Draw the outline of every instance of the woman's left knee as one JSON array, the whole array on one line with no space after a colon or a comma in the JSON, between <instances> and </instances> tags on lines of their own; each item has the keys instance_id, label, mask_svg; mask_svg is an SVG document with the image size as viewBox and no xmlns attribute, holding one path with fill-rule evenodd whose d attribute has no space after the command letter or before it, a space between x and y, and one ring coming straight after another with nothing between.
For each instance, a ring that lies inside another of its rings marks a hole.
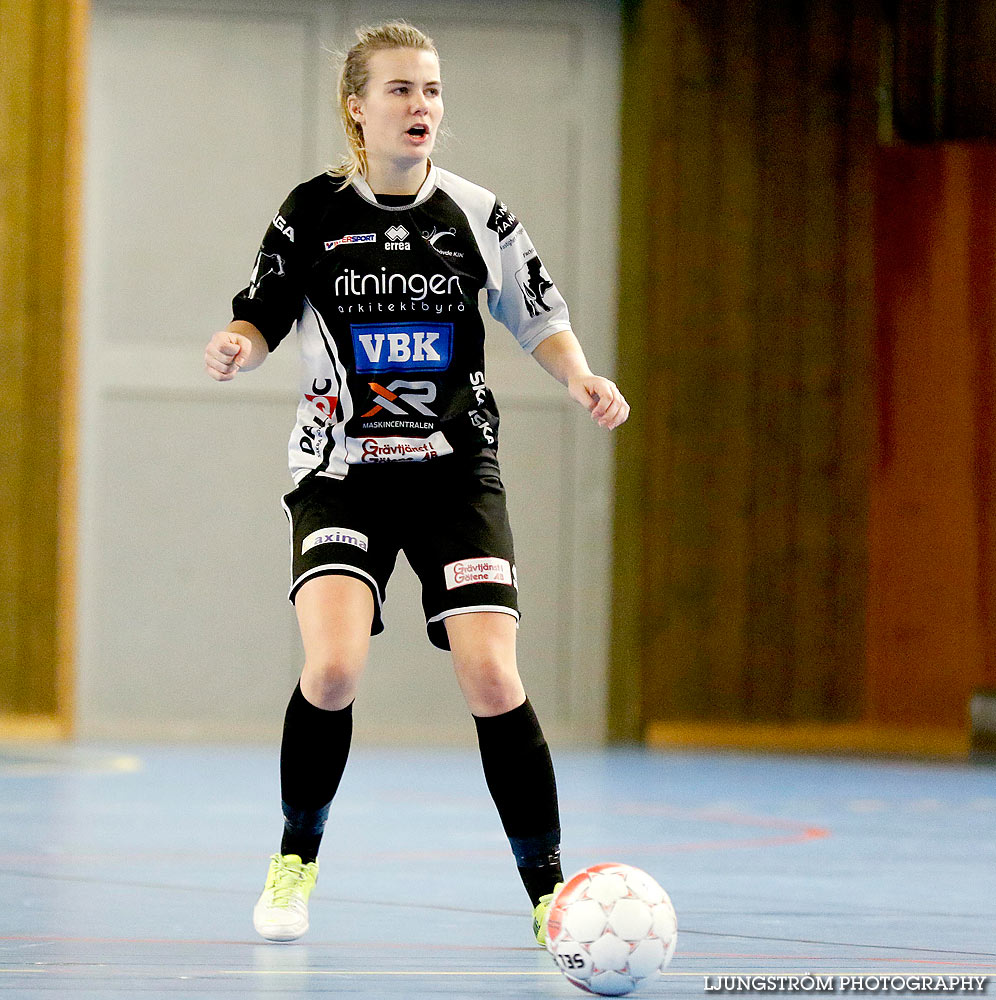
<instances>
[{"instance_id":1,"label":"woman's left knee","mask_svg":"<svg viewBox=\"0 0 996 1000\"><path fill-rule=\"evenodd\" d=\"M515 621L509 616L496 613L470 613L446 619L455 669L461 689L473 715L495 715L512 709L521 704L525 697L516 662L515 647Z\"/></svg>"},{"instance_id":2,"label":"woman's left knee","mask_svg":"<svg viewBox=\"0 0 996 1000\"><path fill-rule=\"evenodd\" d=\"M501 714L517 707L523 702L525 695L521 680L515 668L483 660L471 666L457 667L461 687L472 713L479 716L489 716Z\"/></svg>"}]
</instances>

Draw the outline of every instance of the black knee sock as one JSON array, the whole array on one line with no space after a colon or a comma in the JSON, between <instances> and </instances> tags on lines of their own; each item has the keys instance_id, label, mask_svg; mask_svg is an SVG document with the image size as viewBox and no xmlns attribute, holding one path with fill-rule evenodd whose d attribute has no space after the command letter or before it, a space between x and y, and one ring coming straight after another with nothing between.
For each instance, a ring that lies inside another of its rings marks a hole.
<instances>
[{"instance_id":1,"label":"black knee sock","mask_svg":"<svg viewBox=\"0 0 996 1000\"><path fill-rule=\"evenodd\" d=\"M297 854L307 863L316 859L331 802L338 788L348 757L352 731L352 704L340 710L330 711L316 707L304 698L299 683L292 695L285 715L280 762L282 808L285 821L280 854Z\"/></svg>"},{"instance_id":2,"label":"black knee sock","mask_svg":"<svg viewBox=\"0 0 996 1000\"><path fill-rule=\"evenodd\" d=\"M494 717L475 717L482 762L486 780L514 854L522 881L534 905L562 879L560 860L560 826L555 777L548 746L528 698L520 707Z\"/></svg>"}]
</instances>

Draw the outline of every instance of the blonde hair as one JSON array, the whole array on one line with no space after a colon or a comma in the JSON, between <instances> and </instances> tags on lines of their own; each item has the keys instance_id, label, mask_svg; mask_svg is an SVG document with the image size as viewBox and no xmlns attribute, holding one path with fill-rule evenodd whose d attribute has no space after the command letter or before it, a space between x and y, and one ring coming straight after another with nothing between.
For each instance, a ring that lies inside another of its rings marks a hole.
<instances>
[{"instance_id":1,"label":"blonde hair","mask_svg":"<svg viewBox=\"0 0 996 1000\"><path fill-rule=\"evenodd\" d=\"M349 112L348 101L351 95L363 96L369 80L369 58L374 52L393 49L413 49L431 52L438 58L438 54L431 38L409 23L400 20L385 23L372 27L361 28L356 31L358 41L348 50L343 58L337 84L338 108L348 145L348 152L329 172L342 179L341 187L347 186L356 175L366 175L368 164L362 128Z\"/></svg>"}]
</instances>

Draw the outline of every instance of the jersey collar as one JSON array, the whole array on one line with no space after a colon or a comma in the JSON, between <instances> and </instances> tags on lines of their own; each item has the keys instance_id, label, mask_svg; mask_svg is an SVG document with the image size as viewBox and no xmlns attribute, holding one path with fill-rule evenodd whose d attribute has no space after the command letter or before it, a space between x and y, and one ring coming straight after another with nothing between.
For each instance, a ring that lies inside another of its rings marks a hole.
<instances>
[{"instance_id":1,"label":"jersey collar","mask_svg":"<svg viewBox=\"0 0 996 1000\"><path fill-rule=\"evenodd\" d=\"M436 187L437 169L430 159L428 173L423 183L418 190L414 200L410 205L400 206L401 209L407 209L422 203L430 197ZM389 211L398 211L400 207L393 206L386 206L378 202L367 181L361 175L356 175L352 180L352 184L357 193L365 200L379 208Z\"/></svg>"}]
</instances>

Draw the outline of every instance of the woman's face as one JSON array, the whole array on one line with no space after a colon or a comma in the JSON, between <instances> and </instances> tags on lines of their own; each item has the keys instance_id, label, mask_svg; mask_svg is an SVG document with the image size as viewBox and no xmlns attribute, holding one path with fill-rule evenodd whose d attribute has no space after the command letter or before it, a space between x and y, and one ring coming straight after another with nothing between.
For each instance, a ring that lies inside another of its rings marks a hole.
<instances>
[{"instance_id":1,"label":"woman's face","mask_svg":"<svg viewBox=\"0 0 996 1000\"><path fill-rule=\"evenodd\" d=\"M414 49L390 49L373 52L368 61L369 78L364 96L351 95L348 104L350 114L362 127L368 162L389 160L404 165L411 166L426 160L433 148L437 131L443 115L443 106L438 58L431 52Z\"/></svg>"}]
</instances>

